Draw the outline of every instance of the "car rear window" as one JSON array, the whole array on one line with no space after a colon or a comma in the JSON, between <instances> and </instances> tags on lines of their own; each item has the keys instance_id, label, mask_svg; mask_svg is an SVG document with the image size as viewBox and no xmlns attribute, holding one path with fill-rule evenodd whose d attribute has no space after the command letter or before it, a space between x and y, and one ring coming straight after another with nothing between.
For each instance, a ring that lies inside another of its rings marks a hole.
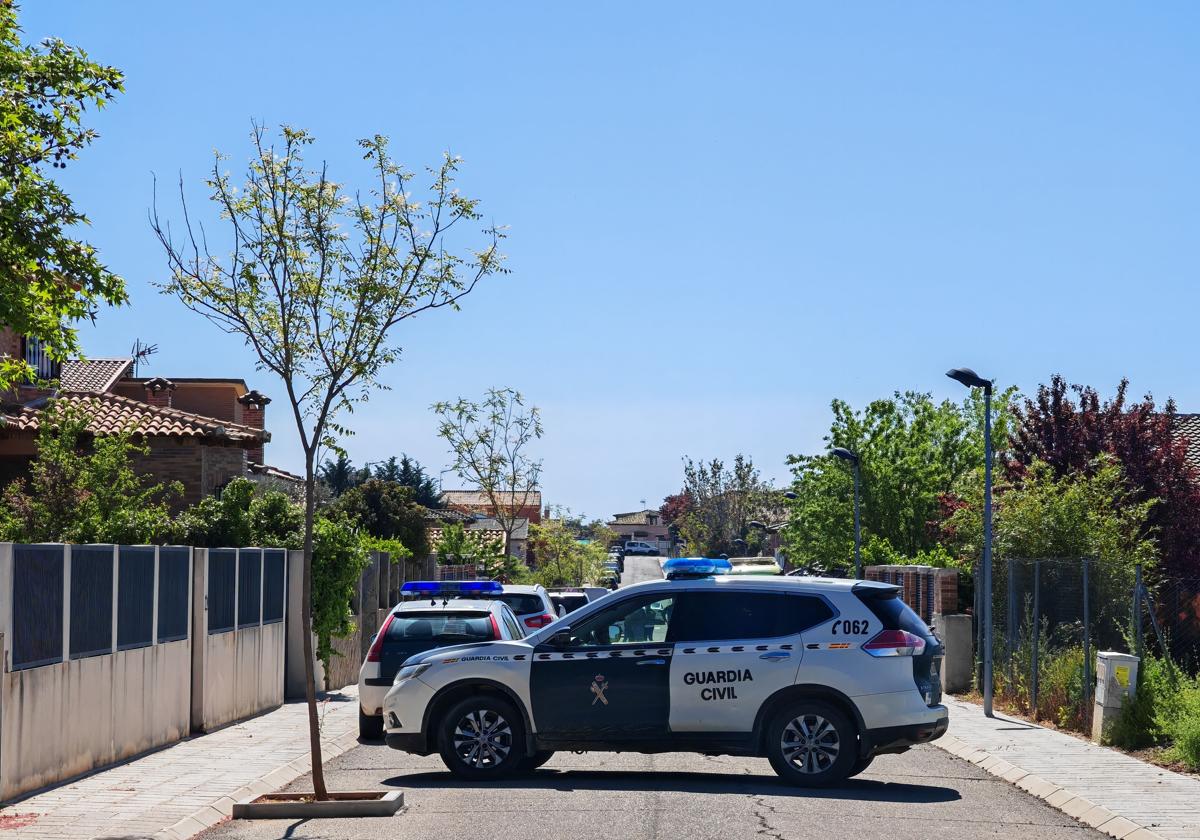
<instances>
[{"instance_id":1,"label":"car rear window","mask_svg":"<svg viewBox=\"0 0 1200 840\"><path fill-rule=\"evenodd\" d=\"M497 597L506 604L518 615L539 614L545 612L545 606L540 596L536 594L514 593L504 593Z\"/></svg>"},{"instance_id":2,"label":"car rear window","mask_svg":"<svg viewBox=\"0 0 1200 840\"><path fill-rule=\"evenodd\" d=\"M552 601L562 606L568 614L584 606L589 602L587 596L583 594L552 596Z\"/></svg>"},{"instance_id":3,"label":"car rear window","mask_svg":"<svg viewBox=\"0 0 1200 840\"><path fill-rule=\"evenodd\" d=\"M419 641L423 640L456 641L493 640L495 635L490 617L487 613L471 612L409 615L397 614L388 627L386 641Z\"/></svg>"},{"instance_id":4,"label":"car rear window","mask_svg":"<svg viewBox=\"0 0 1200 840\"><path fill-rule=\"evenodd\" d=\"M897 590L881 588L855 589L854 593L880 621L885 629L900 629L924 637L932 635L929 628L917 613L910 608L899 596Z\"/></svg>"}]
</instances>

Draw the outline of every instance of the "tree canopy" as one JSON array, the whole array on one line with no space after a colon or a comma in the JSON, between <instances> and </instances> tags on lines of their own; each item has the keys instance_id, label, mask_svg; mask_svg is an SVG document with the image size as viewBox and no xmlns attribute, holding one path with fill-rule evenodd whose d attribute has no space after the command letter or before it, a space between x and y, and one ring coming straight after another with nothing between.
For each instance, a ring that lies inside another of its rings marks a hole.
<instances>
[{"instance_id":1,"label":"tree canopy","mask_svg":"<svg viewBox=\"0 0 1200 840\"><path fill-rule=\"evenodd\" d=\"M1099 456L1110 455L1118 461L1131 503L1159 500L1148 511L1142 536L1153 536L1158 544L1164 574L1193 575L1200 573L1200 487L1196 473L1187 461L1187 441L1176 433L1177 411L1172 400L1160 408L1149 394L1137 402L1127 399L1128 381L1122 379L1113 398L1103 401L1094 387L1068 384L1063 377L1055 375L1049 385L1040 385L1036 395L1016 406L1011 455L1006 465L1009 476L1019 486L1035 463L1044 462L1057 477L1094 474L1105 461Z\"/></svg>"},{"instance_id":2,"label":"tree canopy","mask_svg":"<svg viewBox=\"0 0 1200 840\"><path fill-rule=\"evenodd\" d=\"M38 47L21 44L16 5L0 1L0 175L0 323L39 341L52 357L61 359L78 350L75 323L93 316L98 304L119 305L127 299L123 280L103 266L94 247L76 235L89 220L76 206L70 196L51 178L48 169L62 169L97 138L96 132L84 125L83 116L88 107L103 108L123 90L123 75L118 69L91 61L83 50L49 38ZM22 359L0 358L0 390L33 377L33 369Z\"/></svg>"},{"instance_id":3,"label":"tree canopy","mask_svg":"<svg viewBox=\"0 0 1200 840\"><path fill-rule=\"evenodd\" d=\"M833 400L831 429L825 438L828 448L843 447L858 455L861 469L861 516L865 562L888 562L898 557L916 558L936 550L939 542L937 524L944 512L946 497L953 496L959 483L984 460L983 397L977 391L961 403L935 402L929 394L907 392L871 402L864 410L856 411L844 400ZM798 565L845 569L853 564L853 484L850 466L828 452L816 455L794 455L787 458L794 474L790 523L783 533L788 558ZM1010 390L995 397L993 439L1001 452L1008 433L1007 405L1015 391Z\"/></svg>"}]
</instances>

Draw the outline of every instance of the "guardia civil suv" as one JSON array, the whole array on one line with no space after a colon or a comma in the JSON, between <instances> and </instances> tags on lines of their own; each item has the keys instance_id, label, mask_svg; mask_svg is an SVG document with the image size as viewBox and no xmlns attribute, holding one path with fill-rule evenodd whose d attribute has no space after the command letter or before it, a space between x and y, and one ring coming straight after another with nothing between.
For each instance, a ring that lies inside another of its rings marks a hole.
<instances>
[{"instance_id":1,"label":"guardia civil suv","mask_svg":"<svg viewBox=\"0 0 1200 840\"><path fill-rule=\"evenodd\" d=\"M453 774L466 779L487 780L534 769L558 750L653 752L687 751L767 757L784 780L806 786L834 783L863 771L877 754L898 752L942 736L949 723L940 685L941 644L919 617L901 601L897 587L875 582L816 578L725 576L727 560L675 559L663 564L667 579L631 585L562 618L522 640L462 645L411 657L399 671L382 704L388 746L423 756L437 751Z\"/></svg>"}]
</instances>

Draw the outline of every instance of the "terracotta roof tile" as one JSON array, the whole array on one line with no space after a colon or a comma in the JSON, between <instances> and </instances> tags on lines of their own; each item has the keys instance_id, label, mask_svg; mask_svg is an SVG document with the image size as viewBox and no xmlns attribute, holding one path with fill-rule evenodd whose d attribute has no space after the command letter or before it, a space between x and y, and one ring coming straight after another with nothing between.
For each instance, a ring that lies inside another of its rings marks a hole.
<instances>
[{"instance_id":1,"label":"terracotta roof tile","mask_svg":"<svg viewBox=\"0 0 1200 840\"><path fill-rule=\"evenodd\" d=\"M269 433L255 428L170 408L155 406L111 393L62 392L54 400L59 403L66 403L79 407L90 416L89 433L101 435L127 430L146 437L183 437L216 439L243 442L270 441ZM6 410L2 418L4 431L37 432L45 404L35 407L28 405Z\"/></svg>"},{"instance_id":2,"label":"terracotta roof tile","mask_svg":"<svg viewBox=\"0 0 1200 840\"><path fill-rule=\"evenodd\" d=\"M111 359L69 359L63 362L60 375L61 386L64 391L79 392L101 392L109 390L116 381L126 375L130 370L133 360L128 358L115 358Z\"/></svg>"},{"instance_id":3,"label":"terracotta roof tile","mask_svg":"<svg viewBox=\"0 0 1200 840\"><path fill-rule=\"evenodd\" d=\"M441 497L442 504L473 508L491 508L491 503L486 493L477 491L457 490L447 490L442 492ZM513 493L497 493L504 505L524 504L522 506L540 508L542 496L541 492L536 490L529 490L527 496L524 490Z\"/></svg>"},{"instance_id":4,"label":"terracotta roof tile","mask_svg":"<svg viewBox=\"0 0 1200 840\"><path fill-rule=\"evenodd\" d=\"M1187 461L1192 468L1200 473L1200 414L1177 414L1175 418L1174 433L1176 437L1186 438L1187 442Z\"/></svg>"}]
</instances>

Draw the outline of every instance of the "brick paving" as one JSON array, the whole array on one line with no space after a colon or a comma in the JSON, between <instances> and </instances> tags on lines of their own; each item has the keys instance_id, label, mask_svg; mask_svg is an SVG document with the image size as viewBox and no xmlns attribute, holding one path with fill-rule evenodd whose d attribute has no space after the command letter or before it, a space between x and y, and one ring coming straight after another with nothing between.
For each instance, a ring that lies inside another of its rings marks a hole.
<instances>
[{"instance_id":1,"label":"brick paving","mask_svg":"<svg viewBox=\"0 0 1200 840\"><path fill-rule=\"evenodd\" d=\"M197 737L36 794L0 809L0 840L35 838L149 838L171 840L190 837L227 817L235 800L278 789L309 770L306 708L303 703L289 703L276 710L206 735ZM357 686L327 695L319 706L325 759L344 753L357 743Z\"/></svg>"},{"instance_id":2,"label":"brick paving","mask_svg":"<svg viewBox=\"0 0 1200 840\"><path fill-rule=\"evenodd\" d=\"M949 733L934 744L1016 784L1079 820L1123 840L1152 840L1155 836L1171 840L1200 840L1200 778L1175 773L1105 747L1016 718L998 714L993 720L985 717L980 706L947 697L946 704L950 709Z\"/></svg>"}]
</instances>

